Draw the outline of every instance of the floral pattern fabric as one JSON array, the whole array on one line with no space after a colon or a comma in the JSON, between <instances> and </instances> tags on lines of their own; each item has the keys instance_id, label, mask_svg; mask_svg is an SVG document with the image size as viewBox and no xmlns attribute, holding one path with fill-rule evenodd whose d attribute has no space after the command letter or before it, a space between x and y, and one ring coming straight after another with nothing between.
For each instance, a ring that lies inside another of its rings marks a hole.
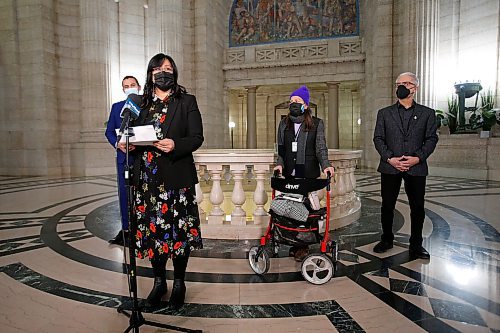
<instances>
[{"instance_id":1,"label":"floral pattern fabric","mask_svg":"<svg viewBox=\"0 0 500 333\"><path fill-rule=\"evenodd\" d=\"M140 155L141 160L139 180L141 185L136 190L134 201L134 208L137 225L137 231L135 237L137 258L151 258L162 256L172 257L183 256L196 249L202 248L198 208L195 198L195 191L194 186L180 189L167 189L156 175L162 170L158 170L157 161L164 157L160 151L153 146L147 146L145 151ZM153 104L147 120L155 127L158 139L164 139L163 124L167 116L167 105L162 102Z\"/></svg>"}]
</instances>

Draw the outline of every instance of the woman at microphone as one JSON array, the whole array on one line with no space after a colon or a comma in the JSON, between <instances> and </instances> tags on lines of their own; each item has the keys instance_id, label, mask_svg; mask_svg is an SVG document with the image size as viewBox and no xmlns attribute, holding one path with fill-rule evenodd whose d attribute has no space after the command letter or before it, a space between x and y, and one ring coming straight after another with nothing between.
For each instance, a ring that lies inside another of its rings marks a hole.
<instances>
[{"instance_id":1,"label":"woman at microphone","mask_svg":"<svg viewBox=\"0 0 500 333\"><path fill-rule=\"evenodd\" d=\"M170 56L160 53L151 58L148 65L146 79L139 118L134 121L134 126L153 124L158 140L151 146L136 146L133 151L135 158L133 171L134 197L134 216L137 226L135 237L136 253L137 258L149 258L154 272L154 283L145 305L151 307L159 304L163 296L167 294L166 263L169 258L173 259L174 278L169 305L178 310L184 303L186 290L185 273L191 251L202 248L202 242L198 209L195 199L195 186L198 180L192 153L200 147L204 140L201 116L194 96L187 93L185 88L177 83L178 70L174 61Z\"/></svg>"}]
</instances>

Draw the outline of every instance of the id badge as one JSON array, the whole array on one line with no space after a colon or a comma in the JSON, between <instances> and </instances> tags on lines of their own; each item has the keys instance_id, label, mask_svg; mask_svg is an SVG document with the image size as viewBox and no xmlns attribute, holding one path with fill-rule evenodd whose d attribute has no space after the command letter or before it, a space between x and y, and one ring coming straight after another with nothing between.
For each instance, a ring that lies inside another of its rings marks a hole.
<instances>
[{"instance_id":1,"label":"id badge","mask_svg":"<svg viewBox=\"0 0 500 333\"><path fill-rule=\"evenodd\" d=\"M298 148L298 142L294 141L296 142L292 142L292 152L297 152Z\"/></svg>"}]
</instances>

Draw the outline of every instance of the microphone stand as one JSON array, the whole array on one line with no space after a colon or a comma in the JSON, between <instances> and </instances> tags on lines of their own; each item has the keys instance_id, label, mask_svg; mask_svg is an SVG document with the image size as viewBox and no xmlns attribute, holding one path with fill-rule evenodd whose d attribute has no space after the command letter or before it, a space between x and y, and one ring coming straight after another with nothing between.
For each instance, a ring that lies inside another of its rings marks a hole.
<instances>
[{"instance_id":1,"label":"microphone stand","mask_svg":"<svg viewBox=\"0 0 500 333\"><path fill-rule=\"evenodd\" d=\"M124 173L125 183L127 195L127 211L129 219L129 237L128 241L129 249L129 265L126 265L129 287L129 294L132 301L132 309L129 311L125 310L123 304L117 308L117 312L123 314L129 318L129 326L123 333L127 333L133 330L134 333L139 333L140 326L145 325L167 329L175 331L193 333L202 333L202 330L195 330L171 325L154 322L144 319L139 305L137 293L137 277L136 272L137 268L136 264L135 247L135 243L134 239L137 231L137 223L131 212L133 205L133 188L130 181L129 152L129 139L130 135L129 120L129 116L126 120L125 131L124 129L126 151Z\"/></svg>"}]
</instances>

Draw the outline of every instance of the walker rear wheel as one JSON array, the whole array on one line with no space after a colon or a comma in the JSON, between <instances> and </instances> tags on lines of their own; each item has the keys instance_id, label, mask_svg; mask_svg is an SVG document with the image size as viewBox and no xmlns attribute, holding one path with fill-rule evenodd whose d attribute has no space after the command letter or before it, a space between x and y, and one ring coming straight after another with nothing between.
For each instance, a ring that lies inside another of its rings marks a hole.
<instances>
[{"instance_id":1,"label":"walker rear wheel","mask_svg":"<svg viewBox=\"0 0 500 333\"><path fill-rule=\"evenodd\" d=\"M323 284L327 282L331 279L334 274L335 269L333 264L331 260L327 255L323 254L310 254L304 259L302 263L301 270L304 279L313 284L319 285Z\"/></svg>"},{"instance_id":2,"label":"walker rear wheel","mask_svg":"<svg viewBox=\"0 0 500 333\"><path fill-rule=\"evenodd\" d=\"M255 246L250 249L248 258L250 266L255 273L261 275L267 273L270 267L270 262L269 255L266 250L262 247ZM260 249L260 254L259 252Z\"/></svg>"}]
</instances>

